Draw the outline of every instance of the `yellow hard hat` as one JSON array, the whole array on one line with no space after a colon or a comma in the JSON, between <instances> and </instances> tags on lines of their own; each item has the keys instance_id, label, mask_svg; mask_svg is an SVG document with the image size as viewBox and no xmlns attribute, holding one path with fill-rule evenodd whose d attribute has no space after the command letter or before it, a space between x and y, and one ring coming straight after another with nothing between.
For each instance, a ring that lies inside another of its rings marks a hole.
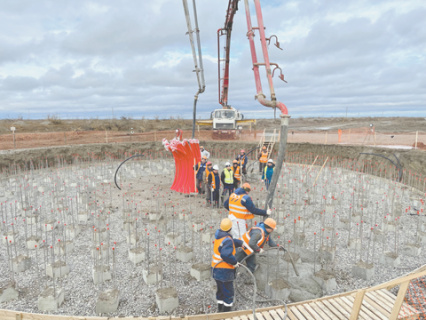
<instances>
[{"instance_id":1,"label":"yellow hard hat","mask_svg":"<svg viewBox=\"0 0 426 320\"><path fill-rule=\"evenodd\" d=\"M231 231L232 226L232 222L229 218L225 218L221 221L220 225L220 229L223 231L228 232L230 229Z\"/></svg>"},{"instance_id":2,"label":"yellow hard hat","mask_svg":"<svg viewBox=\"0 0 426 320\"><path fill-rule=\"evenodd\" d=\"M275 230L276 226L276 222L275 220L271 218L267 218L264 222L265 227L268 227L274 230Z\"/></svg>"}]
</instances>

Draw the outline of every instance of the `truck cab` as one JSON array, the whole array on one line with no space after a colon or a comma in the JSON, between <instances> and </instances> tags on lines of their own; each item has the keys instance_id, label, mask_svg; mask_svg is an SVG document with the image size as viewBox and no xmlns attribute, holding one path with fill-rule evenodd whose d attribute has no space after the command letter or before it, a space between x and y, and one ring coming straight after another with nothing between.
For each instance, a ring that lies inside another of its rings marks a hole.
<instances>
[{"instance_id":1,"label":"truck cab","mask_svg":"<svg viewBox=\"0 0 426 320\"><path fill-rule=\"evenodd\" d=\"M231 136L235 136L238 128L237 124L237 120L241 120L245 117L237 110L231 107L231 108L216 109L211 113L211 117L213 124L214 135L218 135L220 136L224 135Z\"/></svg>"}]
</instances>

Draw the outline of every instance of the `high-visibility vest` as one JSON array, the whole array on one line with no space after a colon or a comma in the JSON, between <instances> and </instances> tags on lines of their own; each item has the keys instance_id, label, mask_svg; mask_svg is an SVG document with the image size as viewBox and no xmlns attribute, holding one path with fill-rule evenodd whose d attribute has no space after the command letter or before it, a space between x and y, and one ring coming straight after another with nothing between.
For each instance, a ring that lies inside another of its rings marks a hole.
<instances>
[{"instance_id":1,"label":"high-visibility vest","mask_svg":"<svg viewBox=\"0 0 426 320\"><path fill-rule=\"evenodd\" d=\"M224 237L219 239L215 239L214 245L212 259L211 267L217 268L234 269L235 269L235 266L228 263L224 261L223 260L220 255L219 248L221 247L224 240L230 238L233 244L233 250L232 255L235 255L236 251L235 246L231 237L227 236Z\"/></svg>"},{"instance_id":2,"label":"high-visibility vest","mask_svg":"<svg viewBox=\"0 0 426 320\"><path fill-rule=\"evenodd\" d=\"M208 167L206 167L205 172L206 176L205 180L206 178L206 182L207 184L208 180L210 173L212 173L212 171L209 171Z\"/></svg>"},{"instance_id":3,"label":"high-visibility vest","mask_svg":"<svg viewBox=\"0 0 426 320\"><path fill-rule=\"evenodd\" d=\"M224 174L225 176L224 183L229 184L233 184L234 180L233 182L233 172L231 168L231 170L225 169L224 170Z\"/></svg>"},{"instance_id":4,"label":"high-visibility vest","mask_svg":"<svg viewBox=\"0 0 426 320\"><path fill-rule=\"evenodd\" d=\"M250 213L246 207L242 205L241 201L243 197L245 194L238 195L234 193L230 195L229 202L229 213L235 216L236 218L241 219L245 219L245 220L254 218L254 214Z\"/></svg>"},{"instance_id":5,"label":"high-visibility vest","mask_svg":"<svg viewBox=\"0 0 426 320\"><path fill-rule=\"evenodd\" d=\"M250 229L250 230L243 234L242 239L241 239L243 242L242 250L248 255L249 255L254 252L252 248L250 247L249 242L251 237L250 236L250 232L255 229L260 230L261 232L262 237L261 238L258 242L257 245L258 247L262 248L266 240L267 241L269 238L269 234L266 238L265 236L265 233L263 229L258 227L254 227Z\"/></svg>"},{"instance_id":6,"label":"high-visibility vest","mask_svg":"<svg viewBox=\"0 0 426 320\"><path fill-rule=\"evenodd\" d=\"M244 165L246 161L246 156L245 154L241 156L242 155L240 155L238 160L240 165L243 166L244 166Z\"/></svg>"},{"instance_id":7,"label":"high-visibility vest","mask_svg":"<svg viewBox=\"0 0 426 320\"><path fill-rule=\"evenodd\" d=\"M267 163L268 159L268 152L261 152L261 156L259 160L260 163Z\"/></svg>"},{"instance_id":8,"label":"high-visibility vest","mask_svg":"<svg viewBox=\"0 0 426 320\"><path fill-rule=\"evenodd\" d=\"M235 169L235 167L232 169L236 170L234 172L234 178L239 181L241 180L240 169L240 168L238 165Z\"/></svg>"},{"instance_id":9,"label":"high-visibility vest","mask_svg":"<svg viewBox=\"0 0 426 320\"><path fill-rule=\"evenodd\" d=\"M216 180L215 175L212 171L211 173L212 177L212 187L215 191L216 189ZM220 182L220 179L219 180Z\"/></svg>"}]
</instances>

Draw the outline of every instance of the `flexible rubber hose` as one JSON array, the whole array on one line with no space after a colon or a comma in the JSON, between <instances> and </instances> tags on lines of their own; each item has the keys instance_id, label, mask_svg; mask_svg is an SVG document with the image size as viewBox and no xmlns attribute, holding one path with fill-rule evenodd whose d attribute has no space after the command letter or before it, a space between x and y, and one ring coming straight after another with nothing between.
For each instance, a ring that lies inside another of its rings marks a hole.
<instances>
[{"instance_id":1,"label":"flexible rubber hose","mask_svg":"<svg viewBox=\"0 0 426 320\"><path fill-rule=\"evenodd\" d=\"M253 303L253 319L257 319L255 315L256 302L260 303L267 302L272 302L277 301L281 303L285 308L284 316L283 320L287 319L287 307L286 303L282 300L278 299L273 299L257 300L256 297L257 291L257 287L256 280L253 273L252 273L248 267L242 264L247 258L254 254L253 252L252 254L248 255L240 262L239 261L240 267L244 268L251 276L253 281L254 286L254 290L252 299ZM237 285L236 288L238 292L244 299L249 300L240 290ZM213 271L216 266L222 262L219 262L213 266L211 272L212 278L213 276ZM239 272L235 275L238 276Z\"/></svg>"},{"instance_id":2,"label":"flexible rubber hose","mask_svg":"<svg viewBox=\"0 0 426 320\"><path fill-rule=\"evenodd\" d=\"M123 164L129 160L135 157L144 156L143 154L138 154L134 155L128 158L121 163L117 168L114 176L114 180L115 184L120 191L121 189L118 185L116 181L116 179L118 171Z\"/></svg>"}]
</instances>

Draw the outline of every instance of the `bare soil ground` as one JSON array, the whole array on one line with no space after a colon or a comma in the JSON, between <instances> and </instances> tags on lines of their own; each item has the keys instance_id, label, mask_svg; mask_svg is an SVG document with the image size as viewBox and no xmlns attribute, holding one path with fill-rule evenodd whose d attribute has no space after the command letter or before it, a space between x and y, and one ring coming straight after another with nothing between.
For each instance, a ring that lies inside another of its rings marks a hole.
<instances>
[{"instance_id":1,"label":"bare soil ground","mask_svg":"<svg viewBox=\"0 0 426 320\"><path fill-rule=\"evenodd\" d=\"M0 120L0 134L10 134L10 127L15 127L18 133L54 132L73 131L77 132L86 131L120 131L129 132L133 129L134 133L140 133L152 131L160 131L180 129L185 130L192 130L192 120L171 118L150 120L144 119L135 119L122 117L121 119L76 119L72 120L52 119L33 120L11 119L6 119ZM371 117L357 118L337 118L290 118L289 130L300 131L308 131L348 129L367 127L371 124L375 125L376 132L405 132L426 131L426 118L394 117L389 117L375 118ZM279 127L280 119L259 119L253 129L258 130Z\"/></svg>"}]
</instances>

